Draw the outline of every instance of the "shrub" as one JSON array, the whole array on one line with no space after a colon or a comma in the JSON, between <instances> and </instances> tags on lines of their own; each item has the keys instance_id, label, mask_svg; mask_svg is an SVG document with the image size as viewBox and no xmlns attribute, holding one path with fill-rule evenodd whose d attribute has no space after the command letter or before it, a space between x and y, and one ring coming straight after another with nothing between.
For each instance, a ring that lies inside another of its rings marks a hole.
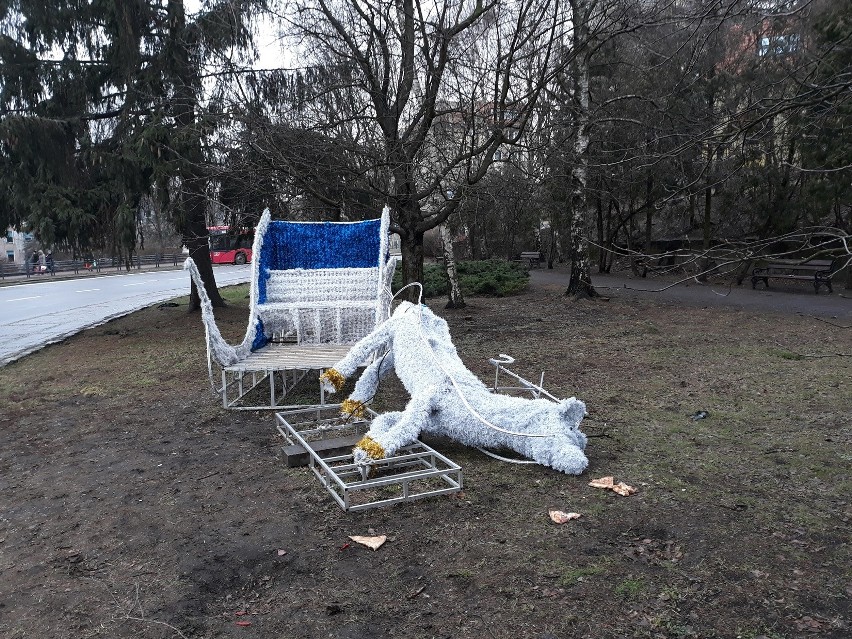
<instances>
[{"instance_id":1,"label":"shrub","mask_svg":"<svg viewBox=\"0 0 852 639\"><path fill-rule=\"evenodd\" d=\"M501 297L521 292L528 285L529 273L521 264L499 260L483 260L481 261L462 261L456 263L458 276L463 295L481 295ZM429 264L424 266L424 297L428 299L448 295L448 282L444 266L440 264ZM402 285L401 269L397 269L393 282L393 291L397 292Z\"/></svg>"}]
</instances>

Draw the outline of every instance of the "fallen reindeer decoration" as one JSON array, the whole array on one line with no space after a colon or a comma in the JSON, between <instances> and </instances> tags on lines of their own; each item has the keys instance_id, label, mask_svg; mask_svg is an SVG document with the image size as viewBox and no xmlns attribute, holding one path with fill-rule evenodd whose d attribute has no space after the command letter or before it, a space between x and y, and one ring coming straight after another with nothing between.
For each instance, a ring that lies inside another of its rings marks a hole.
<instances>
[{"instance_id":1,"label":"fallen reindeer decoration","mask_svg":"<svg viewBox=\"0 0 852 639\"><path fill-rule=\"evenodd\" d=\"M508 448L538 463L569 474L581 474L589 464L584 452L587 438L578 428L586 413L584 403L573 397L557 402L546 399L530 399L494 393L463 365L451 340L447 323L422 305L402 302L390 318L354 345L346 357L321 375L320 380L328 393L339 391L369 353L386 348L387 354L377 359L361 373L351 396L341 404L341 413L356 416L363 415L366 405L376 393L380 379L393 369L411 396L404 411L383 413L374 419L368 432L355 447L354 460L363 465L393 455L401 447L414 441L422 433L446 436L467 445L489 449Z\"/></svg>"}]
</instances>

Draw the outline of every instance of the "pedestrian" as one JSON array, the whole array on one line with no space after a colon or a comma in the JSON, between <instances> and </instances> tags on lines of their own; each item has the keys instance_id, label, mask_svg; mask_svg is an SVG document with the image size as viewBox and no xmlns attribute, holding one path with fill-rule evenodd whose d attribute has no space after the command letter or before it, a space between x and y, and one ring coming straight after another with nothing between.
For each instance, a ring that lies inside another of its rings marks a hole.
<instances>
[{"instance_id":1,"label":"pedestrian","mask_svg":"<svg viewBox=\"0 0 852 639\"><path fill-rule=\"evenodd\" d=\"M43 274L46 270L46 258L45 254L43 250L39 250L38 255L39 272Z\"/></svg>"},{"instance_id":2,"label":"pedestrian","mask_svg":"<svg viewBox=\"0 0 852 639\"><path fill-rule=\"evenodd\" d=\"M48 251L48 252L45 258L45 262L47 270L51 275L55 275L55 264L54 259L52 255L52 251Z\"/></svg>"},{"instance_id":3,"label":"pedestrian","mask_svg":"<svg viewBox=\"0 0 852 639\"><path fill-rule=\"evenodd\" d=\"M30 262L32 272L37 272L39 260L38 254L34 251L31 257Z\"/></svg>"}]
</instances>

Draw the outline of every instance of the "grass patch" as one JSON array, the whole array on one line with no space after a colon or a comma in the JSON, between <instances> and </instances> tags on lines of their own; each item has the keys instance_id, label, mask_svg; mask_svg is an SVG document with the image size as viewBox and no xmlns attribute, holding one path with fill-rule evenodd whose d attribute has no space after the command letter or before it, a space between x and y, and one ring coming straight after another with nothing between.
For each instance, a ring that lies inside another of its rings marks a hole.
<instances>
[{"instance_id":1,"label":"grass patch","mask_svg":"<svg viewBox=\"0 0 852 639\"><path fill-rule=\"evenodd\" d=\"M502 297L519 293L527 287L530 273L524 267L516 263L499 260L482 260L480 261L464 261L456 264L459 281L463 295L478 295ZM424 295L427 299L448 294L448 283L445 268L440 264L424 265ZM402 273L397 269L393 282L393 290L397 291L402 285Z\"/></svg>"},{"instance_id":2,"label":"grass patch","mask_svg":"<svg viewBox=\"0 0 852 639\"><path fill-rule=\"evenodd\" d=\"M596 576L602 574L606 571L607 566L603 564L591 564L591 565L574 568L566 570L562 575L559 582L561 587L570 587L574 585L578 582L583 581L590 577Z\"/></svg>"},{"instance_id":3,"label":"grass patch","mask_svg":"<svg viewBox=\"0 0 852 639\"><path fill-rule=\"evenodd\" d=\"M787 360L796 361L800 361L806 358L803 355L789 351L781 349L772 349L770 352L772 356Z\"/></svg>"},{"instance_id":4,"label":"grass patch","mask_svg":"<svg viewBox=\"0 0 852 639\"><path fill-rule=\"evenodd\" d=\"M472 449L430 435L428 443L464 467L464 492L346 514L330 498L309 469L284 468L272 411L226 411L209 389L203 327L199 313L187 313L186 305L148 308L74 336L0 369L0 469L7 487L0 527L4 559L16 571L3 601L13 623L10 637L134 637L140 627L119 622L138 595L145 608L196 636L219 636L238 610L249 610L268 636L327 636L362 618L378 636L578 636L592 627L602 639L626 637L789 637L843 632L831 623L846 617L850 475L850 358L807 357L794 363L778 353L832 354L847 334L808 318L656 304L657 297L576 303L536 290L518 296L478 298L474 311L446 315L462 359L488 383L494 371L483 359L501 351L519 356L517 372L535 380L543 369L547 389L588 402L589 470L577 478L544 467L504 465ZM232 344L243 338L248 314L247 286L221 288L229 307L214 310L224 337ZM390 374L382 383L373 408L396 411L410 400L398 377ZM370 532L395 538L378 552L344 546L348 535ZM588 487L588 480L607 474L638 488L627 498ZM369 581L372 611L359 604L364 567L381 560L382 578ZM567 526L551 526L546 511L555 505L584 515ZM99 580L110 582L122 607L103 608L106 592ZM779 346L765 341L767 326L779 335ZM281 604L296 592L301 610ZM698 409L708 411L706 419L690 419Z\"/></svg>"},{"instance_id":5,"label":"grass patch","mask_svg":"<svg viewBox=\"0 0 852 639\"><path fill-rule=\"evenodd\" d=\"M628 578L624 580L616 586L615 591L616 595L624 599L632 599L638 596L645 588L645 584L643 579Z\"/></svg>"}]
</instances>

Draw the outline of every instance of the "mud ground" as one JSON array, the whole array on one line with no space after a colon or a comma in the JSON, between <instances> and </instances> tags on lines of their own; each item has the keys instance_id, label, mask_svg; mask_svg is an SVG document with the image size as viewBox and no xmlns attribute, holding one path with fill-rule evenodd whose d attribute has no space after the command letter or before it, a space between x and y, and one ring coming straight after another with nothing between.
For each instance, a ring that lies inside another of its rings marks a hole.
<instances>
[{"instance_id":1,"label":"mud ground","mask_svg":"<svg viewBox=\"0 0 852 639\"><path fill-rule=\"evenodd\" d=\"M326 637L734 638L848 637L851 629L852 334L843 318L666 301L651 295L610 295L608 301L566 302L556 285L505 299L471 298L467 308L444 312L462 358L486 381L492 374L486 358L505 352L517 358L516 372L537 380L542 370L549 391L587 401L590 468L579 478L541 467L506 464L443 440L427 442L464 467L464 492L355 514L341 511L307 470L285 468L271 414L224 411L209 392L201 323L184 305L153 308L110 322L0 369L0 635L11 638ZM232 306L218 313L221 329L233 341L243 334L247 313L244 287L227 291ZM627 497L588 486L591 479L610 475L639 489ZM386 534L389 540L376 552L349 542L349 535ZM378 406L404 403L404 389L392 381L381 389ZM547 517L550 508L581 513L581 518L558 526Z\"/></svg>"}]
</instances>

